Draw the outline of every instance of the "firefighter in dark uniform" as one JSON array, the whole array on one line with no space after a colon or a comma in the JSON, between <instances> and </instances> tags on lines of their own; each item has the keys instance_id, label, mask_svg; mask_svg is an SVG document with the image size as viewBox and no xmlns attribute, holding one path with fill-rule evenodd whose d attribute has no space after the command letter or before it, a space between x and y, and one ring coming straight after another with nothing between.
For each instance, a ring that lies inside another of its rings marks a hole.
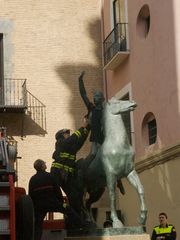
<instances>
[{"instance_id":1,"label":"firefighter in dark uniform","mask_svg":"<svg viewBox=\"0 0 180 240\"><path fill-rule=\"evenodd\" d=\"M76 155L77 153L83 145L88 136L90 128L88 120L85 116L84 121L84 126L75 131L71 136L69 129L63 129L57 132L55 136L56 140L55 150L52 156L54 160L51 166L51 174L56 178L58 185L62 188L66 195L68 199L69 204L72 209L76 211L77 214L81 215L81 211L83 204L82 199L83 201L83 188L79 181L77 173L76 164Z\"/></svg>"},{"instance_id":2,"label":"firefighter in dark uniform","mask_svg":"<svg viewBox=\"0 0 180 240\"><path fill-rule=\"evenodd\" d=\"M92 160L94 158L98 150L100 145L102 144L104 140L104 136L102 126L102 116L103 106L104 100L105 100L102 92L98 90L97 89L94 93L93 99L93 103L88 99L84 85L83 78L83 77L85 73L84 70L79 77L79 88L80 94L83 100L88 111L88 119L89 117L91 127L90 140L92 143L91 151L89 157L91 156Z\"/></svg>"},{"instance_id":3,"label":"firefighter in dark uniform","mask_svg":"<svg viewBox=\"0 0 180 240\"><path fill-rule=\"evenodd\" d=\"M160 213L159 215L159 219L160 225L154 227L153 230L151 238L151 240L176 240L176 232L175 228L172 224L168 224L167 219L167 214L165 213Z\"/></svg>"},{"instance_id":4,"label":"firefighter in dark uniform","mask_svg":"<svg viewBox=\"0 0 180 240\"><path fill-rule=\"evenodd\" d=\"M37 173L31 177L30 181L29 182L29 194L32 199L34 207L35 221L35 223L34 240L40 240L42 235L42 227L44 218L48 212L57 212L66 213L66 206L63 199L62 193L59 187L54 179L51 175L50 173L46 172L47 166L46 168L46 163L42 160L41 159L37 159L34 163L34 168L36 169Z\"/></svg>"}]
</instances>

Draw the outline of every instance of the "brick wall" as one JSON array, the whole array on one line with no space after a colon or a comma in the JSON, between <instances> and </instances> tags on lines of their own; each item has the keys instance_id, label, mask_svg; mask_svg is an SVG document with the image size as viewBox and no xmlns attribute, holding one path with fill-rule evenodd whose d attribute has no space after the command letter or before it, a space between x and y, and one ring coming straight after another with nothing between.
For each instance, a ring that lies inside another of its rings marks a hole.
<instances>
[{"instance_id":1,"label":"brick wall","mask_svg":"<svg viewBox=\"0 0 180 240\"><path fill-rule=\"evenodd\" d=\"M3 0L1 1L0 32L4 34L4 69L6 77L19 78L27 78L27 89L44 104L46 105L46 120L47 126L46 133L28 117L26 116L24 120L23 133L26 136L21 140L21 134L22 128L21 119L17 119L13 114L9 117L5 117L5 125L9 127L8 133L13 135L18 142L18 155L23 158L18 160L18 185L27 188L29 179L35 171L32 166L34 161L38 158L44 159L47 163L49 169L52 160L51 156L54 149L55 140L54 135L57 130L66 127L73 130L81 126L81 120L86 111L79 94L78 89L78 76L82 70L86 70L85 83L89 97L92 99L93 89L102 89L101 37L100 20L100 1L94 0L89 1L81 0L76 1L42 0L37 1L33 0L24 1L18 0L9 1ZM86 155L89 150L90 146L87 141L86 145L78 156L79 157Z\"/></svg>"}]
</instances>

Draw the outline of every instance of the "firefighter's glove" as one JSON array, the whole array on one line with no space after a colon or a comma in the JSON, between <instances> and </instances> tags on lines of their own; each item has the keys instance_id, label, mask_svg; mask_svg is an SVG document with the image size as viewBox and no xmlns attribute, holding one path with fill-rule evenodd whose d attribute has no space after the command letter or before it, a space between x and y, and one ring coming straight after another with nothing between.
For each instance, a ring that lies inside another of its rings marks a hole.
<instances>
[{"instance_id":1,"label":"firefighter's glove","mask_svg":"<svg viewBox=\"0 0 180 240\"><path fill-rule=\"evenodd\" d=\"M67 203L63 203L63 208L67 209L66 208L68 207L68 204Z\"/></svg>"}]
</instances>

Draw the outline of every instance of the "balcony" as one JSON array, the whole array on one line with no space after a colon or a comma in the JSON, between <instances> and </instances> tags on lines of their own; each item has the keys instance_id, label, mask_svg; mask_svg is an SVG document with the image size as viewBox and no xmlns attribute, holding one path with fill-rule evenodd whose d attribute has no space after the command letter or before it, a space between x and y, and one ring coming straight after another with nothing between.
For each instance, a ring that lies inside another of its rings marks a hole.
<instances>
[{"instance_id":1,"label":"balcony","mask_svg":"<svg viewBox=\"0 0 180 240\"><path fill-rule=\"evenodd\" d=\"M3 86L0 87L0 112L25 112L27 108L26 89L26 80L24 79L12 79L6 78L5 80L4 78Z\"/></svg>"},{"instance_id":2,"label":"balcony","mask_svg":"<svg viewBox=\"0 0 180 240\"><path fill-rule=\"evenodd\" d=\"M107 70L115 70L129 55L128 36L128 24L126 23L118 23L115 27L103 42L104 54L104 69Z\"/></svg>"},{"instance_id":3,"label":"balcony","mask_svg":"<svg viewBox=\"0 0 180 240\"><path fill-rule=\"evenodd\" d=\"M27 115L29 115L33 121L43 129L46 130L46 106L32 94L27 90Z\"/></svg>"},{"instance_id":4,"label":"balcony","mask_svg":"<svg viewBox=\"0 0 180 240\"><path fill-rule=\"evenodd\" d=\"M0 88L0 113L20 113L24 116L25 114L31 118L38 126L45 130L46 130L46 106L27 90L26 85L26 79L13 79L8 78L4 79L3 84Z\"/></svg>"}]
</instances>

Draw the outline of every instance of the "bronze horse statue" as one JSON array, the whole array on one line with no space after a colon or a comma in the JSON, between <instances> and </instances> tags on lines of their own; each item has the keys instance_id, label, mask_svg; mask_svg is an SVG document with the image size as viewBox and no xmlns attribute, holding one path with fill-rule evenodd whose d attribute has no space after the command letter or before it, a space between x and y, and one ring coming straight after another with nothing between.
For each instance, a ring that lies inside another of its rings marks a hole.
<instances>
[{"instance_id":1,"label":"bronze horse statue","mask_svg":"<svg viewBox=\"0 0 180 240\"><path fill-rule=\"evenodd\" d=\"M89 163L88 157L77 162L80 168L83 172L84 182L86 189L89 194L89 198L86 202L86 207L90 210L91 204L99 200L107 186L110 202L111 218L113 222L113 228L119 228L123 227L123 224L118 218L116 210L116 186L117 182L123 193L123 188L120 181L122 177L126 177L130 184L136 189L139 196L140 204L139 224L145 225L147 217L147 210L144 197L144 190L135 168L134 163L134 151L129 141L125 126L122 117L122 113L135 110L136 104L134 101L127 101L119 100L112 98L109 102L104 103L103 118L103 129L105 138L103 143L100 147L94 159Z\"/></svg>"}]
</instances>

